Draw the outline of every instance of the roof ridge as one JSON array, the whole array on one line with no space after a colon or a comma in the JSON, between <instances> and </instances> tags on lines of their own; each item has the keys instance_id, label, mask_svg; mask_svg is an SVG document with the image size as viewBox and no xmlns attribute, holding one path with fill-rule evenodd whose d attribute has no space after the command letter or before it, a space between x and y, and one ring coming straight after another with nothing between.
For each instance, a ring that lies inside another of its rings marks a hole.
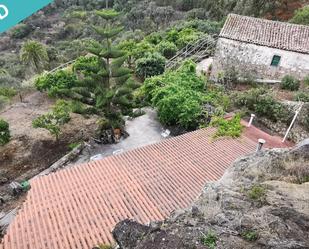
<instances>
[{"instance_id":1,"label":"roof ridge","mask_svg":"<svg viewBox=\"0 0 309 249\"><path fill-rule=\"evenodd\" d=\"M309 54L309 26L296 24L253 17L240 15L232 13L230 13L220 33L219 37L263 46L300 53Z\"/></svg>"}]
</instances>

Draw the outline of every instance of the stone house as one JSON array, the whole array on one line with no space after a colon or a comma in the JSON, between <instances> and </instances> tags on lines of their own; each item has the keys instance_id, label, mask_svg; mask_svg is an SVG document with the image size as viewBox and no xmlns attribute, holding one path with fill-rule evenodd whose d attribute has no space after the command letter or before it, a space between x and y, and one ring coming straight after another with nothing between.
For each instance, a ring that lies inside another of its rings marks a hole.
<instances>
[{"instance_id":1,"label":"stone house","mask_svg":"<svg viewBox=\"0 0 309 249\"><path fill-rule=\"evenodd\" d=\"M234 14L230 14L228 17L224 26L220 33L214 58L212 70L212 77L216 78L226 71L233 68L238 73L240 77L253 77L257 79L270 80L279 80L284 76L288 74L300 79L302 79L309 74L309 26L299 25L244 16Z\"/></svg>"}]
</instances>

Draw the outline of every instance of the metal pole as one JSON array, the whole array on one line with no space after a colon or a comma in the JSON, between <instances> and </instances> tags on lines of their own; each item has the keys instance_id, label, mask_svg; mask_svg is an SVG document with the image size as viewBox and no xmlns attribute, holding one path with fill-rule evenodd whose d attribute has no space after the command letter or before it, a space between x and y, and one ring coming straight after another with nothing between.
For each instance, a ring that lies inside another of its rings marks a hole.
<instances>
[{"instance_id":1,"label":"metal pole","mask_svg":"<svg viewBox=\"0 0 309 249\"><path fill-rule=\"evenodd\" d=\"M247 127L251 127L253 120L255 116L254 114L251 114L251 117Z\"/></svg>"},{"instance_id":2,"label":"metal pole","mask_svg":"<svg viewBox=\"0 0 309 249\"><path fill-rule=\"evenodd\" d=\"M287 138L289 133L293 126L295 122L297 117L301 110L303 105L303 104L302 102L295 112L294 118L293 119L282 141L283 144L285 142Z\"/></svg>"}]
</instances>

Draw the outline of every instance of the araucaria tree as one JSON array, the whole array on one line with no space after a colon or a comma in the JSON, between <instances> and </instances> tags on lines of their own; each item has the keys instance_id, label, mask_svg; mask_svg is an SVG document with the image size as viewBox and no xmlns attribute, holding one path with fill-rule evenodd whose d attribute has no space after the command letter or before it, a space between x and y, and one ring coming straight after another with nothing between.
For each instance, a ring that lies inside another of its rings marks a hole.
<instances>
[{"instance_id":1,"label":"araucaria tree","mask_svg":"<svg viewBox=\"0 0 309 249\"><path fill-rule=\"evenodd\" d=\"M132 96L132 88L135 84L131 78L131 71L127 68L123 66L126 59L125 52L112 45L113 39L124 29L116 23L119 13L113 10L108 9L108 10L95 11L99 17L104 19L106 24L104 27L93 27L95 31L102 39L100 42L95 42L90 44L88 51L96 56L97 58L98 67L94 67L93 70L88 68L88 76L86 80L91 81L96 87L96 104L98 108L102 109L108 118L114 117L116 113L120 113L120 111L127 111L130 107L130 99Z\"/></svg>"}]
</instances>

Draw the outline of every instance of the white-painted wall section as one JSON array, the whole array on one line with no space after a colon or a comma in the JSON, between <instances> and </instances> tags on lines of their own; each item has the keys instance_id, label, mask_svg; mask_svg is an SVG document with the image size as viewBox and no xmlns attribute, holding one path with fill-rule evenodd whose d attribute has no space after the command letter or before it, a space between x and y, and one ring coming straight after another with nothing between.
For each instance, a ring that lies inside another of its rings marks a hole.
<instances>
[{"instance_id":1,"label":"white-painted wall section","mask_svg":"<svg viewBox=\"0 0 309 249\"><path fill-rule=\"evenodd\" d=\"M213 76L217 77L219 73L225 71L233 66L239 73L253 76L257 78L277 80L288 74L292 75L300 79L304 78L307 75L309 75L309 54L305 54L283 50L242 42L232 40L224 38L219 38L213 65ZM282 56L278 67L270 66L274 55Z\"/></svg>"}]
</instances>

